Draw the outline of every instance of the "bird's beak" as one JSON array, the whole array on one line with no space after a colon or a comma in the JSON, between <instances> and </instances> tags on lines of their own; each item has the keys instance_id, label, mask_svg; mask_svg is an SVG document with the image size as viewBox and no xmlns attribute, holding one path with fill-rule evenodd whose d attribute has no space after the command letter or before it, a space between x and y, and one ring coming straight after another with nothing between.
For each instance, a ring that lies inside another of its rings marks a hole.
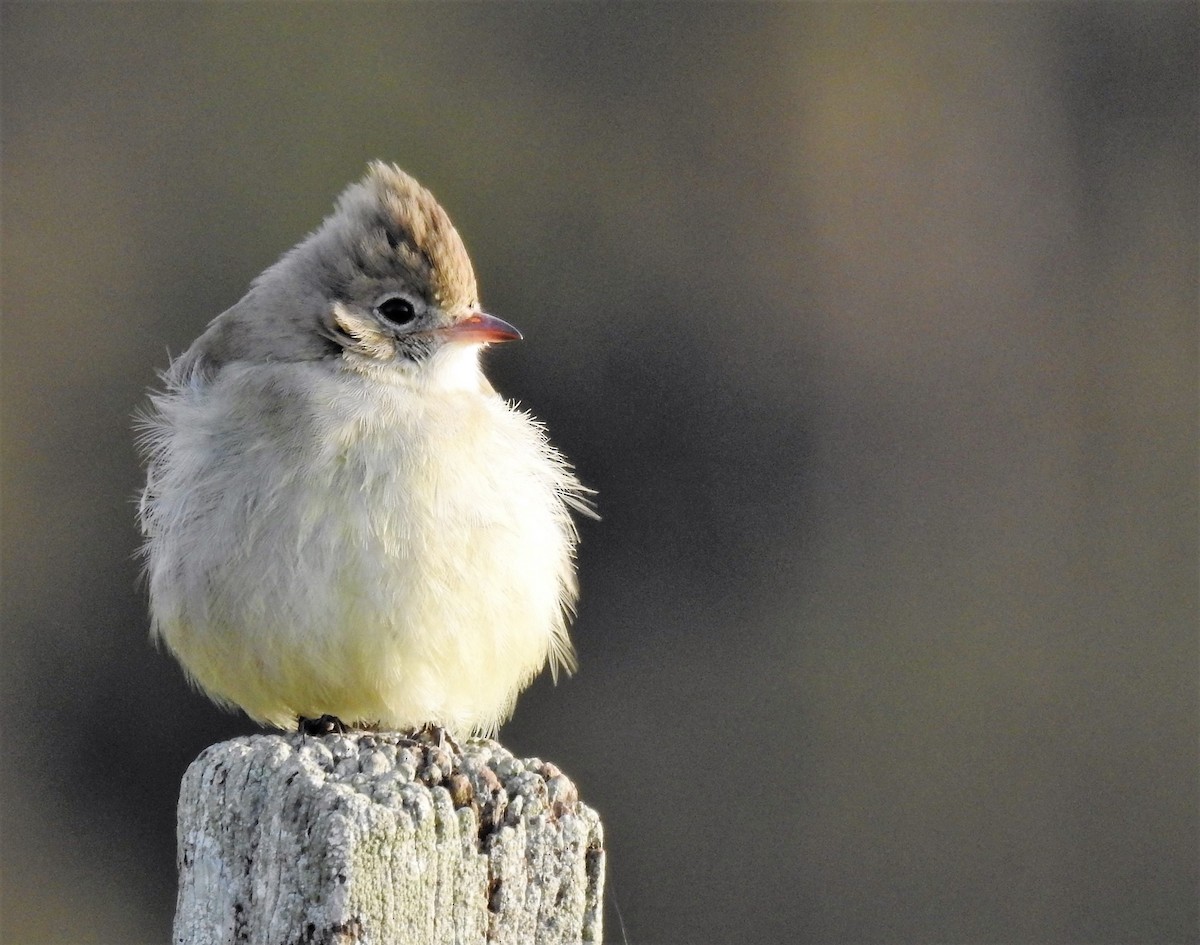
<instances>
[{"instance_id":1,"label":"bird's beak","mask_svg":"<svg viewBox=\"0 0 1200 945\"><path fill-rule=\"evenodd\" d=\"M482 312L473 312L440 332L449 340L473 343L493 343L514 340L521 340L523 336L518 329L498 317Z\"/></svg>"}]
</instances>

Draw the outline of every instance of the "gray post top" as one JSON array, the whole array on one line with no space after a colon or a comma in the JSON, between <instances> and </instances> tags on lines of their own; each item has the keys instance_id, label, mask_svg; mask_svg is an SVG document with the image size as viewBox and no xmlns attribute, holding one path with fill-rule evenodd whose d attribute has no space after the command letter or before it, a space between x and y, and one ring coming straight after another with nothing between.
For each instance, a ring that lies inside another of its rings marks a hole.
<instances>
[{"instance_id":1,"label":"gray post top","mask_svg":"<svg viewBox=\"0 0 1200 945\"><path fill-rule=\"evenodd\" d=\"M597 813L580 802L575 786L555 765L536 759L519 759L493 739L472 739L458 747L411 739L394 733L357 733L319 737L297 734L241 737L206 749L189 768L182 785L179 812L180 891L174 936L179 945L237 942L593 942L601 940L604 860L603 833Z\"/></svg>"}]
</instances>

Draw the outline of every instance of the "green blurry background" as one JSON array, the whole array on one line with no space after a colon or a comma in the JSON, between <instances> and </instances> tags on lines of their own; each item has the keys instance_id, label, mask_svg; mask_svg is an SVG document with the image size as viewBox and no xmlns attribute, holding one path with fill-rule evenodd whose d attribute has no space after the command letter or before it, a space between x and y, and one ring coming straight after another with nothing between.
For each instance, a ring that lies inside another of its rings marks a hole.
<instances>
[{"instance_id":1,"label":"green blurry background","mask_svg":"<svg viewBox=\"0 0 1200 945\"><path fill-rule=\"evenodd\" d=\"M149 643L133 516L140 476L129 421L159 369L321 217L371 157L397 161L440 196L472 250L486 306L524 329L527 341L488 355L496 387L535 411L599 496L604 522L583 524L580 674L557 687L539 681L502 734L514 751L559 762L607 823L612 885L631 943L1174 942L1198 941L1197 338L1198 5L1191 3L1008 5L107 4L3 3L3 300L3 942L167 942L174 900L174 804L182 771L205 745L255 727L209 706Z\"/></svg>"}]
</instances>

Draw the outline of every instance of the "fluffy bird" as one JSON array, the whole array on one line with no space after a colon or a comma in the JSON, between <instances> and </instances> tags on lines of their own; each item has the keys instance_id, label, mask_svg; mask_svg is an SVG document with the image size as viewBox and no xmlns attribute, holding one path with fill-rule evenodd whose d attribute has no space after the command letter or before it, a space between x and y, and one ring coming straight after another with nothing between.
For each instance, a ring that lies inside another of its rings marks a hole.
<instances>
[{"instance_id":1,"label":"fluffy bird","mask_svg":"<svg viewBox=\"0 0 1200 945\"><path fill-rule=\"evenodd\" d=\"M256 279L243 299L219 316L167 371L140 428L148 479L139 505L153 633L172 652L194 683L216 702L280 729L328 716L348 725L407 731L433 725L457 733L491 733L511 714L517 695L544 666L571 671L575 663L567 627L577 596L573 511L590 514L589 494L538 422L497 395L479 369L481 347L522 337L515 327L480 309L475 274L462 240L434 196L396 166L373 162L363 180L346 189L323 224Z\"/></svg>"}]
</instances>

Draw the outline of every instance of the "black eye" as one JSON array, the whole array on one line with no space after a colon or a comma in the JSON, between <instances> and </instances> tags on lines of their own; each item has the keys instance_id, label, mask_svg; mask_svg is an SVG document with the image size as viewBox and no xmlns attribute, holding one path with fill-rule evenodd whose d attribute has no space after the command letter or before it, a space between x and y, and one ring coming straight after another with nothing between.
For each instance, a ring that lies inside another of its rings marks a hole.
<instances>
[{"instance_id":1,"label":"black eye","mask_svg":"<svg viewBox=\"0 0 1200 945\"><path fill-rule=\"evenodd\" d=\"M416 308L410 300L402 296L390 296L377 303L375 310L383 318L397 326L404 326L412 322L416 317Z\"/></svg>"}]
</instances>

